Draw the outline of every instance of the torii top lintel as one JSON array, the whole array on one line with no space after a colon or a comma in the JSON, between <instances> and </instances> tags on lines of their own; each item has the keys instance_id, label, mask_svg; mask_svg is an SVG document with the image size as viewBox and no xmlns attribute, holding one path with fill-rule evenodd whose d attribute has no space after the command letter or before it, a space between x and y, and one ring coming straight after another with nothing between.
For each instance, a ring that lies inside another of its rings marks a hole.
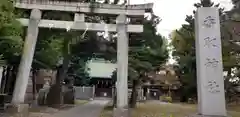
<instances>
[{"instance_id":1,"label":"torii top lintel","mask_svg":"<svg viewBox=\"0 0 240 117\"><path fill-rule=\"evenodd\" d=\"M144 4L134 5L122 5L104 4L93 4L87 3L73 2L59 1L41 0L39 1L37 0L29 2L29 0L16 0L15 8L30 9L34 9L34 8L42 10L55 10L59 11L78 12L87 13L94 12L92 13L99 14L111 14L116 15L121 14L125 14L129 16L142 16L147 12L151 12L153 7L153 3ZM94 10L92 11L92 7L94 7Z\"/></svg>"}]
</instances>

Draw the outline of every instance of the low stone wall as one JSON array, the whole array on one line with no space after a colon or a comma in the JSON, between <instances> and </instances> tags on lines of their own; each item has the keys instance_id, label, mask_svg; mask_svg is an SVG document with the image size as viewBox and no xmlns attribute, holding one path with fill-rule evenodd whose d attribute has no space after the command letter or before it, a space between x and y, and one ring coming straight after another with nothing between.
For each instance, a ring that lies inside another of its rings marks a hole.
<instances>
[{"instance_id":1,"label":"low stone wall","mask_svg":"<svg viewBox=\"0 0 240 117\"><path fill-rule=\"evenodd\" d=\"M66 104L73 104L74 102L74 100L89 100L94 98L94 87L75 87L71 88L64 86L63 86L64 102ZM38 96L38 105L47 105L47 98L50 88L51 87L47 87L40 89Z\"/></svg>"}]
</instances>

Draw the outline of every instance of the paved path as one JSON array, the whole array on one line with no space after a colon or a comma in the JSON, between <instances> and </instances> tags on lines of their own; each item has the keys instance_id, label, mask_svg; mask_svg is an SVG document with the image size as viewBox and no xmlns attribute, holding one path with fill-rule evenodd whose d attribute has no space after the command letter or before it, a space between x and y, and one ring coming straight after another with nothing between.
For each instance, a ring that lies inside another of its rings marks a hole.
<instances>
[{"instance_id":1,"label":"paved path","mask_svg":"<svg viewBox=\"0 0 240 117\"><path fill-rule=\"evenodd\" d=\"M99 117L100 115L100 113L104 107L109 101L110 100L94 100L84 105L80 105L73 108L69 110L60 112L53 115L53 117Z\"/></svg>"}]
</instances>

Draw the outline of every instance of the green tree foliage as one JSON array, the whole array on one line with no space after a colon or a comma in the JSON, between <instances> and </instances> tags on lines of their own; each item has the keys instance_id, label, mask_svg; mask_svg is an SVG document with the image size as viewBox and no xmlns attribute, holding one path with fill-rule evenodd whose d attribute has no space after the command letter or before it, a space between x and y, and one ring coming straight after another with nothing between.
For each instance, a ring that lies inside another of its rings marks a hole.
<instances>
[{"instance_id":1,"label":"green tree foliage","mask_svg":"<svg viewBox=\"0 0 240 117\"><path fill-rule=\"evenodd\" d=\"M173 56L177 62L178 66L175 66L176 70L182 84L181 90L182 94L181 101L187 101L187 98L193 98L197 96L196 79L196 66L195 47L195 42L194 23L194 16L190 15L188 15L185 20L188 24L183 24L181 28L180 29L173 32L172 36ZM219 5L220 4L215 4L209 0L202 0L198 3L194 4L195 8L204 7L218 7ZM219 8L220 14L222 14L223 9ZM195 11L192 12L195 13Z\"/></svg>"},{"instance_id":2,"label":"green tree foliage","mask_svg":"<svg viewBox=\"0 0 240 117\"><path fill-rule=\"evenodd\" d=\"M64 35L60 33L61 34L57 34L52 31L53 30L47 29L40 29L40 31L39 35L38 40L35 51L34 59L33 63L33 67L39 69L39 68L52 69L56 68L60 61L62 57L63 41Z\"/></svg>"},{"instance_id":3,"label":"green tree foliage","mask_svg":"<svg viewBox=\"0 0 240 117\"><path fill-rule=\"evenodd\" d=\"M12 2L10 1L12 0L4 0L0 2L0 55L3 57L0 59L4 59L9 64L15 64L19 62L19 57L21 53L23 42L22 38L23 34L23 29L20 23L16 20L16 16L14 13L14 7Z\"/></svg>"},{"instance_id":4,"label":"green tree foliage","mask_svg":"<svg viewBox=\"0 0 240 117\"><path fill-rule=\"evenodd\" d=\"M81 57L74 55L76 56L73 56L71 61L70 66L68 70L68 76L72 76L75 80L75 86L86 86L90 85L91 78L89 77L88 70L86 67L86 61L89 60L83 57Z\"/></svg>"},{"instance_id":5,"label":"green tree foliage","mask_svg":"<svg viewBox=\"0 0 240 117\"><path fill-rule=\"evenodd\" d=\"M232 0L232 2L234 6L235 8L236 6L236 5L240 3L240 0Z\"/></svg>"},{"instance_id":6,"label":"green tree foliage","mask_svg":"<svg viewBox=\"0 0 240 117\"><path fill-rule=\"evenodd\" d=\"M144 25L144 32L138 37L140 38L134 38L130 39L129 59L129 75L130 79L135 79L135 77L131 77L131 73L137 73L140 75L132 75L135 76L140 76L141 73L142 75L150 71L156 70L164 63L165 63L168 58L168 52L166 40L164 37L159 34L157 34L156 26L159 24L160 20L161 19L153 14L151 14L151 18L149 19L146 18L143 25ZM136 71L137 72L132 72L132 71Z\"/></svg>"},{"instance_id":7,"label":"green tree foliage","mask_svg":"<svg viewBox=\"0 0 240 117\"><path fill-rule=\"evenodd\" d=\"M187 16L186 20L188 24L182 25L182 28L173 32L172 37L173 55L178 63L177 67L176 65L176 70L181 82L183 85L181 89L182 93L182 101L186 101L187 98L196 96L196 69L195 46L194 24L194 20L193 16ZM239 76L237 76L239 68L239 45L237 45L233 40L237 38L233 36L237 34L232 34L232 27L235 22L237 24L232 15L235 9L230 10L226 13L224 13L222 8L219 8L221 21L221 29L222 43L223 65L224 71L228 73L225 77L225 85L226 93L228 97L231 96L231 93L234 88L233 86L237 83L230 80L237 78ZM214 3L208 0L203 1L203 0L199 3L195 4L195 7L204 7L202 6L211 7L217 7L220 5L218 4L214 5ZM226 20L225 17L226 15L231 16L230 20ZM234 3L236 7L236 2L234 2Z\"/></svg>"},{"instance_id":8,"label":"green tree foliage","mask_svg":"<svg viewBox=\"0 0 240 117\"><path fill-rule=\"evenodd\" d=\"M240 1L238 0L232 0L234 6L231 10L226 12L223 18L222 17L223 20L221 24L221 29L223 48L223 53L224 71L228 73L227 74L225 77L225 86L226 94L227 98L225 99L230 102L235 100L231 100L238 96L237 93L239 94L235 87L240 85L239 80L240 82L239 75L240 66L239 68L240 63L239 58L240 49L239 42L239 28L238 28L240 24L240 14L239 9ZM228 18L227 20L225 17L226 15Z\"/></svg>"},{"instance_id":9,"label":"green tree foliage","mask_svg":"<svg viewBox=\"0 0 240 117\"><path fill-rule=\"evenodd\" d=\"M132 86L132 93L130 101L130 107L134 108L136 104L136 100L137 96L136 91L137 93L137 86L141 84L140 83L148 80L148 78L147 74L152 71L157 71L159 67L160 68L162 64L166 63L166 62L168 58L168 52L166 40L164 37L159 34L157 34L156 26L160 23L160 18L153 14L151 14L149 18L145 18L143 25L144 25L144 32L139 35L141 36L133 38L130 38L129 57L129 64L128 73L129 71L128 80L131 82ZM116 80L116 72L114 72L113 76Z\"/></svg>"},{"instance_id":10,"label":"green tree foliage","mask_svg":"<svg viewBox=\"0 0 240 117\"><path fill-rule=\"evenodd\" d=\"M178 74L177 74L180 78L182 85L181 89L182 93L181 93L183 97L182 96L182 101L186 101L187 98L190 97L196 96L196 66L195 49L194 45L195 45L193 32L188 32L188 31L184 33L184 29L180 29L179 32L181 31L182 35L184 35L184 37L183 37L176 32L173 33L176 33L172 35L173 37L172 43L174 48L173 52L173 56L178 63L178 66L176 66L176 70Z\"/></svg>"}]
</instances>

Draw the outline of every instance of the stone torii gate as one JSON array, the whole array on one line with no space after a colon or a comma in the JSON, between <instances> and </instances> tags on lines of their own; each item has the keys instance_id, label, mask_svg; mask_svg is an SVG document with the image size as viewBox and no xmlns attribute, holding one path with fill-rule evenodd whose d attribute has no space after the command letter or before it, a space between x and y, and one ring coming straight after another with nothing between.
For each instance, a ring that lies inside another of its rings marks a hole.
<instances>
[{"instance_id":1,"label":"stone torii gate","mask_svg":"<svg viewBox=\"0 0 240 117\"><path fill-rule=\"evenodd\" d=\"M24 99L28 81L29 75L34 53L38 35L38 28L68 29L75 30L101 31L105 31L106 27L109 32L117 32L118 36L117 43L117 108L118 112L122 112L124 108L128 107L128 84L127 80L128 76L128 33L139 33L143 32L143 25L127 24L127 18L143 19L145 13L152 11L153 4L131 5L121 5L99 4L94 4L94 9L92 12L92 5L88 3L73 2L51 1L46 0L34 1L29 2L29 0L17 0L14 7L21 9L28 9L32 10L31 14L29 19L22 18L18 19L24 26L28 26L27 34L25 42L24 47L22 58L20 64L14 91L12 102L14 104L19 104L24 103ZM61 11L70 12L74 13L74 21L69 21L51 20L41 19L41 11ZM108 15L117 16L116 20L116 24L111 24L93 23L85 22L85 13L101 14Z\"/></svg>"}]
</instances>

